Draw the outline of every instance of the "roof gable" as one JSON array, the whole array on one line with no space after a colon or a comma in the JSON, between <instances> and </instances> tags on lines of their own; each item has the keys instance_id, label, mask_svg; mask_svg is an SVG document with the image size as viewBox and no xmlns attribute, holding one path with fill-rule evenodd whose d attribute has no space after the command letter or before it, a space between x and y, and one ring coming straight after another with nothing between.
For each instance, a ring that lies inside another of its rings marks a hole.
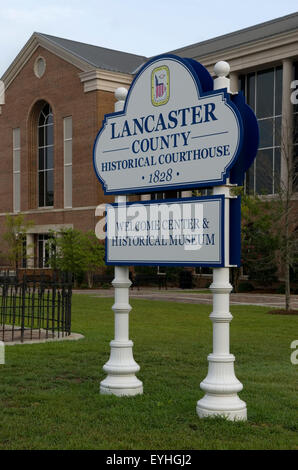
<instances>
[{"instance_id":1,"label":"roof gable","mask_svg":"<svg viewBox=\"0 0 298 470\"><path fill-rule=\"evenodd\" d=\"M82 72L89 72L95 69L100 69L112 72L128 74L133 74L134 70L141 64L146 61L145 57L86 44L40 33L34 33L30 38L4 74L2 78L7 88L29 60L38 47L42 47L78 68Z\"/></svg>"},{"instance_id":2,"label":"roof gable","mask_svg":"<svg viewBox=\"0 0 298 470\"><path fill-rule=\"evenodd\" d=\"M41 33L37 33L37 34L67 51L97 68L113 71L113 72L128 73L132 74L138 66L147 60L146 57L96 46L48 35Z\"/></svg>"},{"instance_id":3,"label":"roof gable","mask_svg":"<svg viewBox=\"0 0 298 470\"><path fill-rule=\"evenodd\" d=\"M90 72L96 70L103 70L109 72L134 75L139 69L148 59L144 56L137 55L96 46L53 36L42 33L34 33L17 56L5 73L2 78L7 88L28 61L36 49L40 46L48 50L59 57L67 61L76 67L82 72ZM248 46L253 47L254 43L276 36L281 37L298 31L298 13L294 13L289 15L269 21L247 28L171 51L171 53L185 57L190 57L198 59L202 58L211 57L221 51L235 50L237 53L241 47Z\"/></svg>"}]
</instances>

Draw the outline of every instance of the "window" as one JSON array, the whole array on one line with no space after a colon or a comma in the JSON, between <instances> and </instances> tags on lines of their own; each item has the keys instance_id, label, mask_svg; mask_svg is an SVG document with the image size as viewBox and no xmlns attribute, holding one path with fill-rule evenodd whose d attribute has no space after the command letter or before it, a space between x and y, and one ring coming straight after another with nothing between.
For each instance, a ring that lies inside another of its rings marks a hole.
<instances>
[{"instance_id":1,"label":"window","mask_svg":"<svg viewBox=\"0 0 298 470\"><path fill-rule=\"evenodd\" d=\"M165 192L159 192L151 193L151 200L157 200L168 199L172 199L181 198L181 191L167 191Z\"/></svg>"},{"instance_id":2,"label":"window","mask_svg":"<svg viewBox=\"0 0 298 470\"><path fill-rule=\"evenodd\" d=\"M64 119L64 208L72 208L72 118L71 116Z\"/></svg>"},{"instance_id":3,"label":"window","mask_svg":"<svg viewBox=\"0 0 298 470\"><path fill-rule=\"evenodd\" d=\"M20 128L14 128L13 131L13 212L19 212L20 210L20 154L21 150L20 137Z\"/></svg>"},{"instance_id":4,"label":"window","mask_svg":"<svg viewBox=\"0 0 298 470\"><path fill-rule=\"evenodd\" d=\"M239 87L246 97L247 102L252 108L257 116L260 134L260 141L258 153L256 158L246 175L245 188L247 193L254 194L275 194L279 191L281 168L281 126L282 104L282 66L273 68L241 76L239 82Z\"/></svg>"},{"instance_id":5,"label":"window","mask_svg":"<svg viewBox=\"0 0 298 470\"><path fill-rule=\"evenodd\" d=\"M51 108L48 103L45 105L40 113L38 123L38 195L39 207L50 207L54 205L54 139L53 132L54 128L53 121L53 116Z\"/></svg>"},{"instance_id":6,"label":"window","mask_svg":"<svg viewBox=\"0 0 298 470\"><path fill-rule=\"evenodd\" d=\"M41 78L44 74L46 69L46 64L44 58L40 57L38 57L35 62L34 67L34 72L37 78Z\"/></svg>"}]
</instances>

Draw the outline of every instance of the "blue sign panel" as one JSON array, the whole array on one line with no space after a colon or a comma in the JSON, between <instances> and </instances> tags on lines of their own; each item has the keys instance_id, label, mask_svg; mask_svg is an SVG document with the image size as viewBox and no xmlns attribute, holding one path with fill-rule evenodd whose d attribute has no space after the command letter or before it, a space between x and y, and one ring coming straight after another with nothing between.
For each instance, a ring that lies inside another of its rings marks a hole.
<instances>
[{"instance_id":1,"label":"blue sign panel","mask_svg":"<svg viewBox=\"0 0 298 470\"><path fill-rule=\"evenodd\" d=\"M230 171L230 181L232 184L243 185L246 172L252 164L256 156L259 143L259 130L256 117L252 109L246 104L244 95L240 92L231 97L233 102L237 107L242 117L243 127L243 144L239 155L235 164Z\"/></svg>"}]
</instances>

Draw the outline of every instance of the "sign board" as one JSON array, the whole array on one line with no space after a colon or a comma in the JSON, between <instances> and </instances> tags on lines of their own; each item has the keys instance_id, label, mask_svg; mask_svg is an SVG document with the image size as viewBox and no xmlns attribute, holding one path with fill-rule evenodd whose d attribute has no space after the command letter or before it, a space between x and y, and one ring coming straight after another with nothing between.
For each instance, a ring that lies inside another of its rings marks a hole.
<instances>
[{"instance_id":1,"label":"sign board","mask_svg":"<svg viewBox=\"0 0 298 470\"><path fill-rule=\"evenodd\" d=\"M146 63L135 78L129 90L123 111L106 115L94 145L93 161L96 174L103 186L105 194L125 194L218 185L225 183L231 169L241 152L243 137L243 128L241 114L237 106L232 100L226 89L213 90L213 81L207 70L199 63L191 59L184 59L171 55L164 55L156 58Z\"/></svg>"},{"instance_id":2,"label":"sign board","mask_svg":"<svg viewBox=\"0 0 298 470\"><path fill-rule=\"evenodd\" d=\"M112 265L163 265L204 266L221 267L225 266L224 253L224 195L215 196L155 201L147 201L136 203L107 205L107 212L106 263Z\"/></svg>"},{"instance_id":3,"label":"sign board","mask_svg":"<svg viewBox=\"0 0 298 470\"><path fill-rule=\"evenodd\" d=\"M203 66L192 59L184 59L171 55L164 55L151 60L144 65L136 76L130 88L122 111L106 115L95 141L93 155L94 168L106 194L145 193L221 185L225 185L227 178L231 184L242 184L245 172L251 164L256 155L258 144L258 129L256 117L247 105L242 95L229 95L227 88L217 89L224 85L228 87L229 79L220 79L228 74L229 64L218 62L215 72L218 76L215 91L212 77ZM169 200L122 203L107 205L106 264L118 266L124 265L205 266L219 268L240 265L241 242L240 221L241 210L239 197L234 197L227 186L220 195ZM233 366L234 356L229 354L229 323L231 319L228 310L230 287L228 269L217 269L213 279L214 306L212 315L216 321L226 323L219 333L214 331L214 350L211 358L217 367L209 370L208 377L201 385L212 392L197 403L197 411L200 417L218 414L220 409L230 419L246 419L246 405L238 398L239 382L234 375ZM133 375L138 369L132 355L132 343L128 339L128 315L130 308L128 301L128 269L115 269L116 303L113 308L116 316L124 312L123 321L116 323L115 341L111 341L111 356L105 368L109 375L101 384L102 393L112 393L118 395L143 393L142 383ZM226 384L221 378L229 376L231 380L229 404L225 402ZM123 302L119 301L118 287L123 289Z\"/></svg>"}]
</instances>

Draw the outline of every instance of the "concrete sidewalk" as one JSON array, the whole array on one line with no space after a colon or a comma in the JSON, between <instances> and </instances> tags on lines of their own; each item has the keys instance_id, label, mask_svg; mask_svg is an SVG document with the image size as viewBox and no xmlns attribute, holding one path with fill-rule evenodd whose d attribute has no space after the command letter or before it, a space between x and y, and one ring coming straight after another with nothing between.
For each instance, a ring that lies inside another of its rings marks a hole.
<instances>
[{"instance_id":1,"label":"concrete sidewalk","mask_svg":"<svg viewBox=\"0 0 298 470\"><path fill-rule=\"evenodd\" d=\"M151 300L171 301L176 302L199 304L212 304L212 294L202 293L198 290L194 290L194 292L180 290L176 289L160 290L153 288L140 288L140 290L130 290L130 297ZM230 301L231 305L256 305L270 307L285 308L285 295L269 294L243 293L236 294L232 293ZM73 290L73 294L86 294L98 297L113 297L115 291L112 289L79 290ZM298 309L298 295L291 295L291 309Z\"/></svg>"}]
</instances>

